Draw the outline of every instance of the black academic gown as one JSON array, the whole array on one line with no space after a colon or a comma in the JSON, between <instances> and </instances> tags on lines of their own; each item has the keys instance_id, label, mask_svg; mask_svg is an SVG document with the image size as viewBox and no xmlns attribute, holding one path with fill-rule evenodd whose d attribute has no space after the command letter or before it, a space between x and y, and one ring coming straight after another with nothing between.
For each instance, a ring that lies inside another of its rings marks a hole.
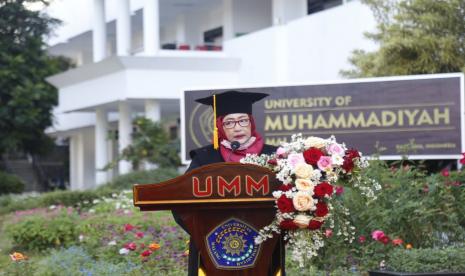
<instances>
[{"instance_id":1,"label":"black academic gown","mask_svg":"<svg viewBox=\"0 0 465 276\"><path fill-rule=\"evenodd\" d=\"M192 160L190 165L186 172L202 166L214 163L225 162L219 150L214 150L213 145L209 145L192 151L190 153L191 160ZM202 268L201 260L199 257L199 253L195 246L193 241L191 238L189 249L188 276L197 276L198 272L199 264ZM281 264L278 263L280 251L284 252L283 248L279 244L275 250L273 254L273 264L272 271L270 271L270 275L275 275L276 271L279 267L284 268L284 257ZM261 154L271 154L276 152L277 147L265 144L262 150ZM187 232L188 232L186 228L183 224L179 217L174 212L173 214L174 218L179 225ZM281 275L285 276L284 270L282 270Z\"/></svg>"}]
</instances>

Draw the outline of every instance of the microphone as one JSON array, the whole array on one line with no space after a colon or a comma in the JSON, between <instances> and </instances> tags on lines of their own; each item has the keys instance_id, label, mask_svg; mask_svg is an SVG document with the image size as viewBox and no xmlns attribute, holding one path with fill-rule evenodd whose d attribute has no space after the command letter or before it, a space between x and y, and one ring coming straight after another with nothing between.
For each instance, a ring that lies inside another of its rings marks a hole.
<instances>
[{"instance_id":1,"label":"microphone","mask_svg":"<svg viewBox=\"0 0 465 276\"><path fill-rule=\"evenodd\" d=\"M233 152L237 150L241 145L238 141L234 141L232 142L231 143L231 148Z\"/></svg>"}]
</instances>

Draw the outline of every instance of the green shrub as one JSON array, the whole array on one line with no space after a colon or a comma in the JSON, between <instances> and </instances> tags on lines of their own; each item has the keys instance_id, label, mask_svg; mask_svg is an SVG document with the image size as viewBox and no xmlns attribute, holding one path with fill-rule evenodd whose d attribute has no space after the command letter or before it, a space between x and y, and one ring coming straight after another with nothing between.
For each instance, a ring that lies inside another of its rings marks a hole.
<instances>
[{"instance_id":1,"label":"green shrub","mask_svg":"<svg viewBox=\"0 0 465 276\"><path fill-rule=\"evenodd\" d=\"M61 211L58 215L53 215L53 214L41 216L27 216L23 219L17 222L11 221L6 226L5 230L6 234L12 242L14 247L30 250L42 251L50 248L66 246L65 247L75 244L77 241L78 234L76 228L76 223L79 219L76 214Z\"/></svg>"},{"instance_id":2,"label":"green shrub","mask_svg":"<svg viewBox=\"0 0 465 276\"><path fill-rule=\"evenodd\" d=\"M171 168L160 168L155 170L143 171L139 171L130 173L116 177L113 181L107 184L106 186L116 189L132 189L134 184L147 184L156 183L168 180L179 176L179 173L175 169Z\"/></svg>"},{"instance_id":3,"label":"green shrub","mask_svg":"<svg viewBox=\"0 0 465 276\"><path fill-rule=\"evenodd\" d=\"M387 267L388 265L389 270L401 272L465 272L465 248L459 248L449 247L444 249L435 249L431 248L425 249L414 249L408 250L400 249L392 251L388 256Z\"/></svg>"},{"instance_id":4,"label":"green shrub","mask_svg":"<svg viewBox=\"0 0 465 276\"><path fill-rule=\"evenodd\" d=\"M108 187L97 189L98 190L74 191L56 191L44 193L37 196L30 197L12 196L10 195L0 196L0 214L4 214L15 211L25 210L44 207L48 207L52 205L60 205L72 207L78 205L83 202L89 202L90 204L95 200L108 195L112 194L113 190Z\"/></svg>"},{"instance_id":5,"label":"green shrub","mask_svg":"<svg viewBox=\"0 0 465 276\"><path fill-rule=\"evenodd\" d=\"M17 193L21 193L24 191L25 185L23 181L21 179L14 175L3 172L0 171L0 195L4 194Z\"/></svg>"}]
</instances>

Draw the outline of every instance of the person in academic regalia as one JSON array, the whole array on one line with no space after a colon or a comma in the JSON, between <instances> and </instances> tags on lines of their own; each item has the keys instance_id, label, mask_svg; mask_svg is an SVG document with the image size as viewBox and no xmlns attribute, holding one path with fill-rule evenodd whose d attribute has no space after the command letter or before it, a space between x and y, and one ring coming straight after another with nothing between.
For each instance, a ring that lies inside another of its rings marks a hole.
<instances>
[{"instance_id":1,"label":"person in academic regalia","mask_svg":"<svg viewBox=\"0 0 465 276\"><path fill-rule=\"evenodd\" d=\"M271 154L276 151L276 147L265 144L262 137L256 130L254 119L252 115L252 104L268 96L268 94L247 92L227 91L226 92L195 100L199 103L212 106L214 111L214 131L213 144L190 151L190 156L192 161L187 171L209 164L221 162L238 162L248 154ZM197 276L202 265L199 253L191 238L189 249L189 261L188 276ZM270 275L275 275L277 270L284 265L277 262L281 248L278 244L273 255L273 267L271 268ZM187 231L182 222L177 215L173 213L175 220L183 229Z\"/></svg>"}]
</instances>

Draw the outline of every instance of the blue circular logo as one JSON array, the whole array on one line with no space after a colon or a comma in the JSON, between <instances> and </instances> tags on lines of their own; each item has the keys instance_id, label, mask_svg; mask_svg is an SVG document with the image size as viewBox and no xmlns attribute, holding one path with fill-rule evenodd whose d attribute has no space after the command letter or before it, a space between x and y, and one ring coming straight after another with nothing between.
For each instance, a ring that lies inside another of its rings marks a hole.
<instances>
[{"instance_id":1,"label":"blue circular logo","mask_svg":"<svg viewBox=\"0 0 465 276\"><path fill-rule=\"evenodd\" d=\"M231 218L218 226L209 233L206 238L207 246L210 256L217 268L230 269L241 269L253 267L254 265L260 250L260 245L256 245L254 241L258 233L253 227L235 218Z\"/></svg>"}]
</instances>

